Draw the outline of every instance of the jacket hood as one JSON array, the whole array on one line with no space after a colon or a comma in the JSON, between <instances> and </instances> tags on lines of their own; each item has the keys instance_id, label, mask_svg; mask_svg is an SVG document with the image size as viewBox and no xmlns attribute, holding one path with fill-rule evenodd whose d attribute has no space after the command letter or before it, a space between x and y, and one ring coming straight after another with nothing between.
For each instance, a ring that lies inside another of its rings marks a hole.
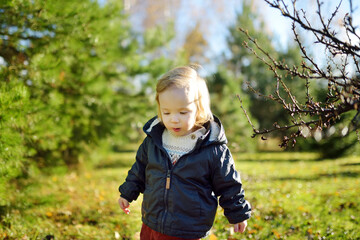
<instances>
[{"instance_id":1,"label":"jacket hood","mask_svg":"<svg viewBox=\"0 0 360 240\"><path fill-rule=\"evenodd\" d=\"M226 144L227 140L223 126L220 120L214 114L213 117L215 119L204 124L205 129L206 127L206 132L202 138L200 139L202 140L204 145L217 144ZM165 127L158 117L156 116L151 119L144 125L143 130L146 134L156 140L161 140L161 137Z\"/></svg>"}]
</instances>

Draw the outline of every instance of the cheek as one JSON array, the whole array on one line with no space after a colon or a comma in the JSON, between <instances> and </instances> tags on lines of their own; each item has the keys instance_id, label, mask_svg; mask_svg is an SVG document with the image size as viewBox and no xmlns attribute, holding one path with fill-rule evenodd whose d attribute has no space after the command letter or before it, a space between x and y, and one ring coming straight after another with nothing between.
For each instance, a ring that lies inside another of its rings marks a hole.
<instances>
[{"instance_id":1,"label":"cheek","mask_svg":"<svg viewBox=\"0 0 360 240\"><path fill-rule=\"evenodd\" d=\"M195 112L191 114L188 121L189 123L194 124L196 121L196 112Z\"/></svg>"},{"instance_id":2,"label":"cheek","mask_svg":"<svg viewBox=\"0 0 360 240\"><path fill-rule=\"evenodd\" d=\"M165 125L168 121L168 117L163 115L162 116L162 121Z\"/></svg>"}]
</instances>

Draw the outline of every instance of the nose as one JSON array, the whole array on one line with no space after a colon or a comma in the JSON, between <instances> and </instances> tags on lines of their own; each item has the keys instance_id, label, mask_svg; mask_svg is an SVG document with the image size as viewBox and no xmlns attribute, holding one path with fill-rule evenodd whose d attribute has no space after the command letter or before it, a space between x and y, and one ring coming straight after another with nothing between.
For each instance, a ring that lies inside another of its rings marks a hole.
<instances>
[{"instance_id":1,"label":"nose","mask_svg":"<svg viewBox=\"0 0 360 240\"><path fill-rule=\"evenodd\" d=\"M179 122L179 120L177 114L173 114L171 117L171 122L175 123Z\"/></svg>"}]
</instances>

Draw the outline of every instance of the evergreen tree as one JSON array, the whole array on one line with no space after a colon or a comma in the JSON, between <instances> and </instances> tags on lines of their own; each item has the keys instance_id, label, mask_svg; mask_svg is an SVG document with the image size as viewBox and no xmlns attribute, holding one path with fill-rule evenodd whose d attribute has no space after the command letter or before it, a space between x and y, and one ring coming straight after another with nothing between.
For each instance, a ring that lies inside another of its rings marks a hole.
<instances>
[{"instance_id":1,"label":"evergreen tree","mask_svg":"<svg viewBox=\"0 0 360 240\"><path fill-rule=\"evenodd\" d=\"M223 124L226 132L227 137L231 146L233 151L250 152L255 151L256 144L255 140L250 137L252 132L249 126L246 118L241 109L241 105L246 109L249 105L249 98L241 89L241 79L235 78L233 73L227 69L219 65L217 72L214 75L208 79L209 85L209 90L211 95L212 111L219 117ZM242 102L240 106L238 96L240 96Z\"/></svg>"},{"instance_id":2,"label":"evergreen tree","mask_svg":"<svg viewBox=\"0 0 360 240\"><path fill-rule=\"evenodd\" d=\"M301 57L299 48L294 45L290 45L283 51L277 51L275 47L275 41L268 32L264 22L261 18L253 9L253 1L244 1L242 7L242 11L238 14L235 25L229 27L230 36L228 38L228 44L231 55L227 62L227 67L234 73L236 77L240 77L244 80L241 82L242 88L246 90L250 97L250 105L249 109L252 115L259 124L259 129L270 128L276 120L279 123L286 123L290 117L286 113L282 106L271 100L277 88L273 73L269 71L267 66L258 58L264 57L259 52L258 55L253 54L248 48L256 48L253 43L249 42L246 36L239 31L239 27L245 29L262 47L266 52L273 55L275 59L279 59L285 62L290 62L301 63ZM285 78L284 82L288 87L297 92L304 92L305 85L288 75ZM285 99L288 98L287 94L280 88L280 93ZM304 94L303 94L299 97L304 98Z\"/></svg>"},{"instance_id":3,"label":"evergreen tree","mask_svg":"<svg viewBox=\"0 0 360 240\"><path fill-rule=\"evenodd\" d=\"M26 125L25 113L29 107L29 95L27 89L23 86L11 84L5 84L0 81L0 207L5 205L6 187L7 181L20 175L21 173L21 166L25 160L23 156L26 152L24 146L24 137L19 133Z\"/></svg>"},{"instance_id":4,"label":"evergreen tree","mask_svg":"<svg viewBox=\"0 0 360 240\"><path fill-rule=\"evenodd\" d=\"M11 0L1 2L0 9L0 88L0 141L1 179L5 176L13 177L28 169L27 163L35 162L37 166L70 165L79 163L83 154L97 146L99 140L116 135L121 135L122 142L129 141L131 136L136 135L138 121L150 112L155 112L151 108L154 104L147 89L153 86L156 79L172 65L170 61L150 54L158 48L165 45L171 34L161 38L157 35L138 35L132 31L122 7L121 1L108 1L103 5L91 0L77 1L67 1Z\"/></svg>"}]
</instances>

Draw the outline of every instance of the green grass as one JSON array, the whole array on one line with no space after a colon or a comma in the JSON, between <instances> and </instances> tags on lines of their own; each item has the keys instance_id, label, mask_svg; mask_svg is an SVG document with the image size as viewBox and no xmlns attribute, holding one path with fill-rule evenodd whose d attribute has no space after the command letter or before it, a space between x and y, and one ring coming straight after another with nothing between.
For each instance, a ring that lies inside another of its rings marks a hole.
<instances>
[{"instance_id":1,"label":"green grass","mask_svg":"<svg viewBox=\"0 0 360 240\"><path fill-rule=\"evenodd\" d=\"M247 198L253 206L253 217L249 220L246 233L231 235L231 226L227 222L219 208L210 239L360 239L360 206L358 195L360 191L360 157L349 157L332 160L318 158L317 154L303 153L259 153L255 154L234 154L237 168L241 174ZM10 204L1 208L0 239L70 239L138 239L141 223L140 215L141 197L131 205L131 215L125 215L119 208L117 204L118 195L117 188L122 183L133 160L134 152L107 156L93 168L69 173L54 173L50 175L41 174L31 178L12 183L8 197Z\"/></svg>"}]
</instances>

